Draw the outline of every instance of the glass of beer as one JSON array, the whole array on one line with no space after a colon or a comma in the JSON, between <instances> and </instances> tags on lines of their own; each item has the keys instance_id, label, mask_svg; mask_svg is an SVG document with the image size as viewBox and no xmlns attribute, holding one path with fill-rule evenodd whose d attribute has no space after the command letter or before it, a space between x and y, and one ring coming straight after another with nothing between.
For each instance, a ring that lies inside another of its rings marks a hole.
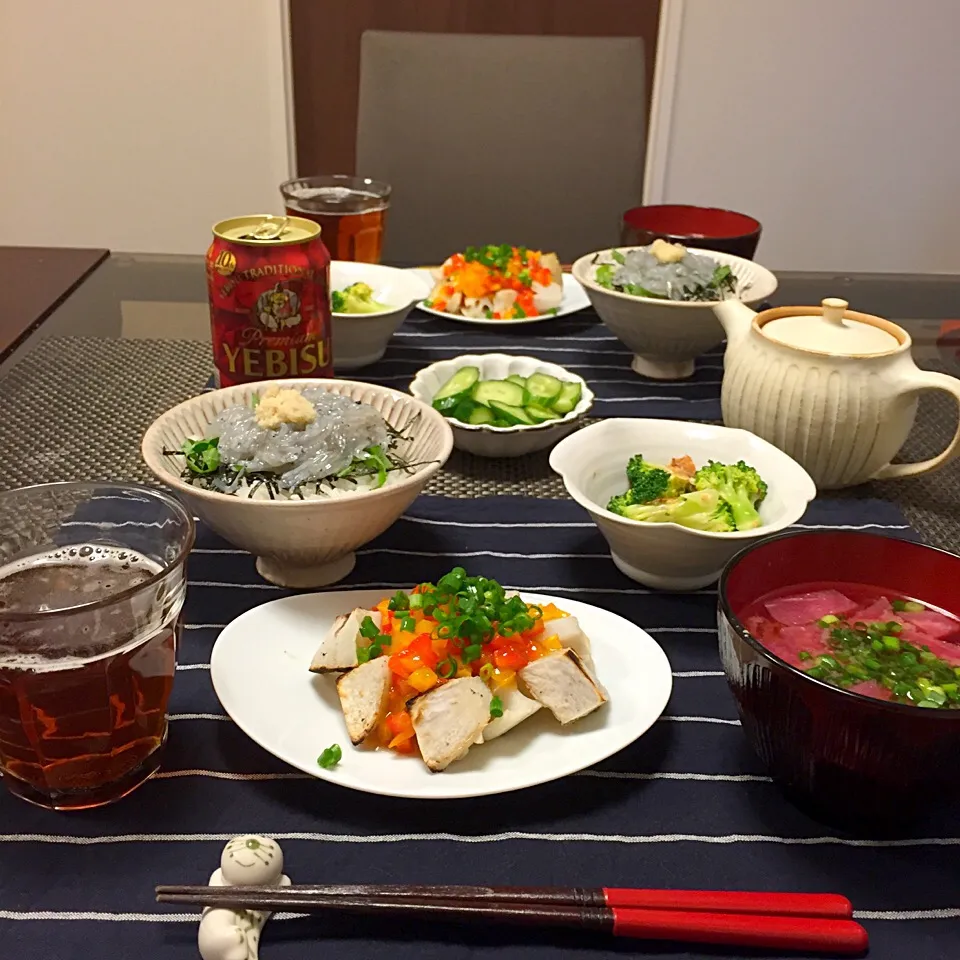
<instances>
[{"instance_id":1,"label":"glass of beer","mask_svg":"<svg viewBox=\"0 0 960 960\"><path fill-rule=\"evenodd\" d=\"M158 769L167 736L167 705L173 682L181 612L186 590L185 565L195 534L193 518L175 499L160 491L131 483L51 483L0 493L0 772L10 792L48 809L83 809L111 803L140 785Z\"/></svg>"},{"instance_id":2,"label":"glass of beer","mask_svg":"<svg viewBox=\"0 0 960 960\"><path fill-rule=\"evenodd\" d=\"M376 263L380 263L383 239L384 221L390 200L391 186L375 180L344 175L326 175L293 179L282 184L280 188L287 214L311 219L321 225L321 239L328 250L332 259Z\"/></svg>"}]
</instances>

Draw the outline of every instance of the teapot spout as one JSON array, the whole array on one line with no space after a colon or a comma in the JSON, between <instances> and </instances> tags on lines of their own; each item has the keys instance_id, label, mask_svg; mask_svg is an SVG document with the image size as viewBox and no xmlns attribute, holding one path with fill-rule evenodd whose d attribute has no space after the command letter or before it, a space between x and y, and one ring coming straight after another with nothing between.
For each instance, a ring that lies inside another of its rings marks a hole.
<instances>
[{"instance_id":1,"label":"teapot spout","mask_svg":"<svg viewBox=\"0 0 960 960\"><path fill-rule=\"evenodd\" d=\"M729 343L735 343L741 341L749 331L756 313L742 301L733 297L719 302L713 305L713 310L724 329Z\"/></svg>"}]
</instances>

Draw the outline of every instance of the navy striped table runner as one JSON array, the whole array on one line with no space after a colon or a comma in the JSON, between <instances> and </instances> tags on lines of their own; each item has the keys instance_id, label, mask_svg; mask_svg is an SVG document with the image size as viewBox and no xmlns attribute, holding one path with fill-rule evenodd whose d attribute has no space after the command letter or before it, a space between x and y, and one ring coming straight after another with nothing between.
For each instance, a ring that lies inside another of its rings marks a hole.
<instances>
[{"instance_id":1,"label":"navy striped table runner","mask_svg":"<svg viewBox=\"0 0 960 960\"><path fill-rule=\"evenodd\" d=\"M118 805L80 815L51 815L1 794L0 935L9 955L28 960L98 957L125 960L140 952L158 960L179 960L195 956L195 915L156 909L150 893L155 882L201 882L215 865L223 842L236 833L259 830L282 839L291 876L300 881L382 881L726 887L842 891L850 895L870 927L876 957L953 958L953 938L957 917L956 860L960 834L952 822L925 822L906 841L866 843L841 837L805 817L781 798L745 745L716 655L713 590L658 595L621 576L608 559L601 539L583 512L573 503L501 497L474 501L421 497L402 520L364 551L344 587L382 587L385 591L439 575L456 562L512 585L564 595L610 608L647 628L667 650L675 675L675 690L665 716L646 737L598 767L554 784L490 800L421 804L350 793L292 771L248 740L225 716L209 685L209 654L221 626L250 607L286 594L259 579L250 559L202 527L190 565L185 634L171 710L171 741L162 774ZM583 949L592 957L615 957L626 948L603 941L424 927L409 937L374 923L293 918L271 922L263 956L292 959L330 948L343 958L484 957L548 958ZM886 502L820 500L811 506L803 527L851 527L911 536L900 515ZM322 935L335 942L311 947L304 940ZM669 956L704 957L704 952L678 950Z\"/></svg>"},{"instance_id":2,"label":"navy striped table runner","mask_svg":"<svg viewBox=\"0 0 960 960\"><path fill-rule=\"evenodd\" d=\"M190 562L186 625L171 707L171 738L162 773L112 809L61 816L34 809L0 791L0 956L29 960L126 960L137 956L173 960L196 957L196 913L158 909L151 896L157 882L205 882L226 839L256 830L281 839L294 881L635 885L842 891L852 898L869 930L876 959L953 960L960 915L956 863L960 831L951 819L922 822L906 840L867 842L844 837L810 820L781 798L744 742L716 653L714 590L669 594L651 592L618 573L590 519L573 502L503 497L475 500L421 497L392 529L360 552L356 569L338 589L376 587L386 591L438 576L457 563L510 585L566 596L609 608L643 626L665 647L675 675L674 692L664 717L637 743L593 769L553 784L493 799L423 804L355 794L291 770L252 743L225 716L209 684L209 655L218 632L230 618L285 593L258 578L251 559L202 527ZM358 375L402 389L425 362L478 349L530 353L570 366L589 379L598 395L596 414L719 419L720 354L705 357L692 380L661 385L631 374L628 354L589 313L509 333L414 317L404 326L382 362ZM426 925L402 930L368 920L277 918L268 925L262 957L287 960L326 953L348 960L449 958L535 960L578 954L599 959L640 952L628 943L586 937ZM913 537L901 515L888 502L818 499L800 526L856 528ZM645 952L693 960L717 955L706 951L655 947Z\"/></svg>"},{"instance_id":3,"label":"navy striped table runner","mask_svg":"<svg viewBox=\"0 0 960 960\"><path fill-rule=\"evenodd\" d=\"M597 398L591 415L602 417L670 417L704 420L720 420L719 392L722 373L722 351L718 349L698 359L694 376L684 381L660 381L639 377L629 368L632 355L589 310L578 314L536 324L501 329L468 325L414 313L390 342L385 356L376 364L345 376L405 390L418 370L431 363L466 353L498 352L532 356L564 366L588 381Z\"/></svg>"}]
</instances>

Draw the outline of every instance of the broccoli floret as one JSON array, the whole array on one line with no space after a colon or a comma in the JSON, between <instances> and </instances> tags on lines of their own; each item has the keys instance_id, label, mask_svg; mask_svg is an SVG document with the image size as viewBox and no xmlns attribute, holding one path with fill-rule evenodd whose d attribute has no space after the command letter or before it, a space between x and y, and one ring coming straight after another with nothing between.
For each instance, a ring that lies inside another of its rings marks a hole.
<instances>
[{"instance_id":1,"label":"broccoli floret","mask_svg":"<svg viewBox=\"0 0 960 960\"><path fill-rule=\"evenodd\" d=\"M629 490L624 493L611 497L607 505L607 510L618 515L623 515L626 508L634 503L632 494Z\"/></svg>"},{"instance_id":2,"label":"broccoli floret","mask_svg":"<svg viewBox=\"0 0 960 960\"><path fill-rule=\"evenodd\" d=\"M633 502L637 504L646 503L659 499L676 497L690 490L690 483L687 478L662 466L650 463L644 459L642 455L638 454L631 457L626 468L626 472L630 490L633 496Z\"/></svg>"},{"instance_id":3,"label":"broccoli floret","mask_svg":"<svg viewBox=\"0 0 960 960\"><path fill-rule=\"evenodd\" d=\"M357 282L350 285L341 291L331 291L331 310L336 313L374 313L393 309L388 305L380 303L373 299L373 290L367 283Z\"/></svg>"},{"instance_id":4,"label":"broccoli floret","mask_svg":"<svg viewBox=\"0 0 960 960\"><path fill-rule=\"evenodd\" d=\"M741 460L731 465L710 461L694 475L694 485L699 491L716 490L729 505L738 531L760 527L761 521L756 507L767 495L767 485L755 469Z\"/></svg>"},{"instance_id":5,"label":"broccoli floret","mask_svg":"<svg viewBox=\"0 0 960 960\"><path fill-rule=\"evenodd\" d=\"M629 519L646 522L671 522L695 529L718 532L729 532L736 529L730 505L714 490L708 489L700 491L695 491L653 504L630 505L624 508L622 515Z\"/></svg>"}]
</instances>

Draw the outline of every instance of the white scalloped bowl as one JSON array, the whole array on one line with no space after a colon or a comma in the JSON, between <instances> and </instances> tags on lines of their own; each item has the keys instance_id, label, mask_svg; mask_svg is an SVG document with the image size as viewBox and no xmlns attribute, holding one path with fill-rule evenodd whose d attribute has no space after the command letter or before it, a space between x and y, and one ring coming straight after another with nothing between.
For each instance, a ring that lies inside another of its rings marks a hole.
<instances>
[{"instance_id":1,"label":"white scalloped bowl","mask_svg":"<svg viewBox=\"0 0 960 960\"><path fill-rule=\"evenodd\" d=\"M602 321L634 355L631 366L637 374L658 379L679 379L693 375L695 359L721 343L725 334L712 309L713 302L687 302L635 296L605 288L595 281L596 260L608 261L614 249L624 253L647 248L639 246L622 246L583 255L572 265L572 273L581 284ZM712 258L716 263L729 266L739 282L743 303L754 304L772 296L779 283L773 273L755 262L726 253L691 247L688 251Z\"/></svg>"},{"instance_id":2,"label":"white scalloped bowl","mask_svg":"<svg viewBox=\"0 0 960 960\"><path fill-rule=\"evenodd\" d=\"M454 443L451 429L445 417L411 396L389 388L343 379L301 379L260 381L207 392L173 407L154 421L143 437L141 451L144 461L158 479L175 490L195 515L228 541L257 556L257 569L266 580L288 588L314 588L339 581L353 569L356 550L385 531L396 521L448 459ZM274 384L299 388L316 387L374 406L389 424L401 431L411 428L412 441L403 451L409 460L425 463L412 474L403 474L380 489L339 495L328 499L263 500L243 498L197 488L181 479L179 461L163 454L163 450L179 449L185 439L203 436L208 426L225 407L248 403L251 394Z\"/></svg>"},{"instance_id":3,"label":"white scalloped bowl","mask_svg":"<svg viewBox=\"0 0 960 960\"><path fill-rule=\"evenodd\" d=\"M588 426L557 446L550 454L550 467L561 476L569 495L588 512L609 545L614 564L628 577L647 586L664 590L692 590L702 588L717 580L725 564L742 548L785 529L800 520L817 491L814 483L803 467L775 446L745 430L678 420L613 418ZM653 523L630 520L605 510L610 497L627 489L625 466L631 456L640 453L653 463L667 463L673 458L689 454L698 468L711 459L729 464L742 460L755 468L768 485L768 493L758 508L763 525L753 530L726 533L696 530L673 523Z\"/></svg>"},{"instance_id":4,"label":"white scalloped bowl","mask_svg":"<svg viewBox=\"0 0 960 960\"><path fill-rule=\"evenodd\" d=\"M335 371L351 371L375 363L384 355L390 339L409 314L415 304L429 294L431 288L425 280L412 271L379 264L333 260L330 266L330 291L340 290L356 282L365 282L374 290L374 299L389 306L388 310L365 314L332 313L332 343Z\"/></svg>"},{"instance_id":5,"label":"white scalloped bowl","mask_svg":"<svg viewBox=\"0 0 960 960\"><path fill-rule=\"evenodd\" d=\"M466 424L449 418L455 446L475 455L490 458L514 458L548 448L573 431L592 406L594 395L584 380L561 366L530 357L495 354L465 355L449 360L439 361L419 371L410 385L410 393L429 406L440 388L458 370L466 366L478 366L481 380L504 379L513 374L528 377L535 373L547 374L564 381L575 381L581 384L581 398L573 410L560 419L533 425L520 425L505 427Z\"/></svg>"}]
</instances>

